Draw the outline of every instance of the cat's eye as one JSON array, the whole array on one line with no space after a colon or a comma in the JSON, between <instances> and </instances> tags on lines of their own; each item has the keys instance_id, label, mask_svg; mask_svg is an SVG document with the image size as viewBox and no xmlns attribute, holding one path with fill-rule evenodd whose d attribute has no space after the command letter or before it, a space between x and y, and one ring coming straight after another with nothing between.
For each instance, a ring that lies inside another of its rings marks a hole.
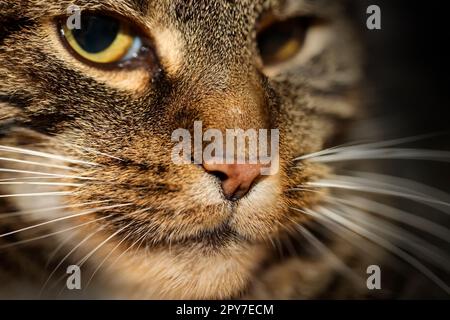
<instances>
[{"instance_id":1,"label":"cat's eye","mask_svg":"<svg viewBox=\"0 0 450 320\"><path fill-rule=\"evenodd\" d=\"M304 44L306 33L308 26L308 19L301 18L300 17L288 19L283 21L269 20L262 23L261 29L259 32L257 40L261 58L265 66L270 66L289 61L291 59L295 57L301 50Z\"/></svg>"},{"instance_id":2,"label":"cat's eye","mask_svg":"<svg viewBox=\"0 0 450 320\"><path fill-rule=\"evenodd\" d=\"M124 62L131 60L138 57L143 49L143 39L132 28L128 23L114 17L106 15L85 14L81 16L81 23L80 28L69 29L64 23L62 26L62 34L68 46L80 57L89 62L101 65L105 65Z\"/></svg>"}]
</instances>

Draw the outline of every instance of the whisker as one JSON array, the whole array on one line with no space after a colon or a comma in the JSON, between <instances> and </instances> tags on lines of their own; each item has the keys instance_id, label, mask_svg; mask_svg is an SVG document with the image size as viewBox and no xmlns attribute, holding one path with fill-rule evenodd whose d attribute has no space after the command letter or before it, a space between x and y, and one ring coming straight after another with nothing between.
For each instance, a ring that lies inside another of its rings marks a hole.
<instances>
[{"instance_id":1,"label":"whisker","mask_svg":"<svg viewBox=\"0 0 450 320\"><path fill-rule=\"evenodd\" d=\"M70 179L89 180L96 180L98 179L92 178L79 176L67 175L51 173L22 170L0 168L0 172L13 173L29 174L36 175L46 176L51 177L66 178Z\"/></svg>"},{"instance_id":2,"label":"whisker","mask_svg":"<svg viewBox=\"0 0 450 320\"><path fill-rule=\"evenodd\" d=\"M311 162L325 163L347 161L366 160L389 159L425 160L427 161L450 162L450 152L444 151L420 149L401 149L387 148L383 149L363 150L353 150L336 154L319 156L308 160Z\"/></svg>"},{"instance_id":3,"label":"whisker","mask_svg":"<svg viewBox=\"0 0 450 320\"><path fill-rule=\"evenodd\" d=\"M360 149L378 149L387 147L394 146L417 141L432 137L438 135L438 133L429 134L421 135L410 137L394 139L385 141L365 143L359 142L352 142L342 145L329 148L316 152L308 154L296 158L292 161L298 161L313 158L324 155L329 155L329 154L346 152Z\"/></svg>"},{"instance_id":4,"label":"whisker","mask_svg":"<svg viewBox=\"0 0 450 320\"><path fill-rule=\"evenodd\" d=\"M122 240L110 251L100 263L94 271L85 286L85 290L88 288L93 279L96 274L107 260L115 251L117 248L131 236L131 233L129 233L129 234L122 238Z\"/></svg>"},{"instance_id":5,"label":"whisker","mask_svg":"<svg viewBox=\"0 0 450 320\"><path fill-rule=\"evenodd\" d=\"M58 177L36 176L27 176L25 177L18 177L14 178L0 179L0 182L19 181L28 180L38 180L47 179L51 180L61 179L63 178Z\"/></svg>"},{"instance_id":6,"label":"whisker","mask_svg":"<svg viewBox=\"0 0 450 320\"><path fill-rule=\"evenodd\" d=\"M369 240L358 234L349 230L336 222L326 217L320 215L311 210L308 212L302 209L293 207L288 207L293 210L300 212L306 215L312 216L315 218L314 221L328 230L329 232L334 234L343 239L360 251L361 253L370 255L374 258L377 258L367 246L373 244Z\"/></svg>"},{"instance_id":7,"label":"whisker","mask_svg":"<svg viewBox=\"0 0 450 320\"><path fill-rule=\"evenodd\" d=\"M83 186L83 184L69 183L62 183L42 182L29 182L26 181L22 182L0 182L0 185L29 185L48 186L55 186L74 187L79 187Z\"/></svg>"},{"instance_id":8,"label":"whisker","mask_svg":"<svg viewBox=\"0 0 450 320\"><path fill-rule=\"evenodd\" d=\"M324 196L332 200L332 201L341 203L360 209L367 210L373 213L384 217L410 226L450 243L450 229L433 222L429 220L404 211L378 202L361 197L355 196L351 196L347 199L342 199L328 195Z\"/></svg>"},{"instance_id":9,"label":"whisker","mask_svg":"<svg viewBox=\"0 0 450 320\"><path fill-rule=\"evenodd\" d=\"M108 216L105 216L79 225L62 230L48 234L28 239L23 240L13 243L1 246L0 245L0 250L20 245L25 244L39 240L44 239L63 233L77 229L82 227L99 221L108 218Z\"/></svg>"},{"instance_id":10,"label":"whisker","mask_svg":"<svg viewBox=\"0 0 450 320\"><path fill-rule=\"evenodd\" d=\"M68 244L77 234L78 233L74 232L69 235L62 240L58 245L49 255L46 262L45 266L46 270L49 266L51 262L60 250Z\"/></svg>"},{"instance_id":11,"label":"whisker","mask_svg":"<svg viewBox=\"0 0 450 320\"><path fill-rule=\"evenodd\" d=\"M147 236L150 231L149 229L149 231L145 233L135 241L123 252L115 259L111 265L112 266L114 266L126 253L130 250L140 241Z\"/></svg>"},{"instance_id":12,"label":"whisker","mask_svg":"<svg viewBox=\"0 0 450 320\"><path fill-rule=\"evenodd\" d=\"M404 249L418 256L424 256L434 262L434 264L444 270L450 270L450 257L435 246L431 245L427 242L411 233L397 227L390 223L376 219L363 211L354 209L347 206L339 205L340 209L334 208L335 212L345 217L349 220L359 224L361 227L365 227L373 232L377 232L380 236L384 235L392 239L397 239L401 244Z\"/></svg>"},{"instance_id":13,"label":"whisker","mask_svg":"<svg viewBox=\"0 0 450 320\"><path fill-rule=\"evenodd\" d=\"M348 148L352 148L356 147L361 144L357 142L352 143L352 142L349 143L340 145L328 148L315 152L307 154L304 155L293 159L294 163L296 161L301 161L315 158L323 155L327 155L337 153L347 149Z\"/></svg>"},{"instance_id":14,"label":"whisker","mask_svg":"<svg viewBox=\"0 0 450 320\"><path fill-rule=\"evenodd\" d=\"M111 200L104 200L102 201L97 201L89 202L78 204L62 206L45 208L32 210L21 211L17 212L5 213L0 213L0 219L19 216L27 215L32 214L44 212L46 213L49 211L53 211L67 209L75 208L85 206L109 202L113 201Z\"/></svg>"},{"instance_id":15,"label":"whisker","mask_svg":"<svg viewBox=\"0 0 450 320\"><path fill-rule=\"evenodd\" d=\"M284 243L288 252L291 256L296 256L297 254L294 243L290 237L288 237L284 239ZM294 227L290 225L287 225L281 222L277 222L277 225L281 227L280 228L285 230L290 234L296 235L298 234L298 230ZM299 223L290 217L286 218L291 221L294 226L295 226ZM278 254L280 257L284 257L283 249L279 250ZM277 239L277 243L279 243L279 245L280 249L282 248L282 243L280 239ZM266 244L268 242L273 245L273 240L272 242L265 240ZM274 247L274 249L278 250L278 248Z\"/></svg>"},{"instance_id":16,"label":"whisker","mask_svg":"<svg viewBox=\"0 0 450 320\"><path fill-rule=\"evenodd\" d=\"M150 229L146 232L145 232L143 237L141 237L141 241L139 242L138 246L134 252L134 257L136 256L139 251L140 248L145 240L147 236L151 231L151 229Z\"/></svg>"},{"instance_id":17,"label":"whisker","mask_svg":"<svg viewBox=\"0 0 450 320\"><path fill-rule=\"evenodd\" d=\"M334 176L339 179L326 179L305 183L309 186L321 188L333 188L357 191L360 192L366 192L383 195L394 196L416 201L429 205L435 208L438 205L437 209L448 214L450 213L447 208L442 208L439 206L450 207L450 203L420 195L412 190L407 190L410 192L406 192L393 189L392 185L366 180L360 181L363 183L355 183L355 177L350 177Z\"/></svg>"},{"instance_id":18,"label":"whisker","mask_svg":"<svg viewBox=\"0 0 450 320\"><path fill-rule=\"evenodd\" d=\"M410 185L406 185L404 181L400 182L400 178L396 179L395 177L376 174L370 174L367 178L356 176L352 176L334 175L329 178L336 181L340 181L345 184L350 185L357 185L381 189L388 191L392 191L425 198L437 201L441 201L439 199L435 199L431 196L422 192L418 192L417 189L413 188L412 189ZM389 178L392 183L382 181L383 178L387 179ZM443 199L450 199L449 197L444 196ZM420 185L417 182L416 185Z\"/></svg>"},{"instance_id":19,"label":"whisker","mask_svg":"<svg viewBox=\"0 0 450 320\"><path fill-rule=\"evenodd\" d=\"M80 169L73 168L73 167L58 165L49 164L31 161L22 160L18 159L14 159L10 158L0 157L0 161L9 162L11 162L23 164L32 165L45 167L59 169L63 170L76 171L80 171Z\"/></svg>"},{"instance_id":20,"label":"whisker","mask_svg":"<svg viewBox=\"0 0 450 320\"><path fill-rule=\"evenodd\" d=\"M64 146L66 146L81 153L84 151L84 152L88 152L93 154L100 155L116 160L121 161L126 161L120 158L104 152L101 152L95 149L90 147L86 147L60 139L57 137L51 137L45 136L45 138L49 138L52 142L44 142L40 144L43 146L53 145L55 142ZM97 165L101 165L97 163Z\"/></svg>"},{"instance_id":21,"label":"whisker","mask_svg":"<svg viewBox=\"0 0 450 320\"><path fill-rule=\"evenodd\" d=\"M123 207L133 205L130 203L126 204L114 205L110 206L102 207L87 211L76 214L65 216L59 218L44 222L17 230L2 234L0 234L0 238L15 234L21 232L36 228L53 223L69 219L86 215L105 210L107 210L115 208Z\"/></svg>"},{"instance_id":22,"label":"whisker","mask_svg":"<svg viewBox=\"0 0 450 320\"><path fill-rule=\"evenodd\" d=\"M73 194L73 192L48 192L44 193L32 193L16 194L0 195L0 198L6 198L25 197L33 197L52 196L65 196Z\"/></svg>"},{"instance_id":23,"label":"whisker","mask_svg":"<svg viewBox=\"0 0 450 320\"><path fill-rule=\"evenodd\" d=\"M445 201L445 200L450 199L450 195L447 193L441 190L427 185L416 181L400 177L376 173L368 172L354 171L350 172L358 177L363 179L367 179L371 181L378 181L391 184L392 186L396 186L401 188L410 192L415 192L422 195L428 196Z\"/></svg>"},{"instance_id":24,"label":"whisker","mask_svg":"<svg viewBox=\"0 0 450 320\"><path fill-rule=\"evenodd\" d=\"M335 268L346 276L351 280L357 283L363 283L362 278L356 275L354 271L351 269L338 257L328 248L316 237L307 229L301 225L297 224L296 227L305 238L321 253L328 257L331 261Z\"/></svg>"},{"instance_id":25,"label":"whisker","mask_svg":"<svg viewBox=\"0 0 450 320\"><path fill-rule=\"evenodd\" d=\"M296 188L291 188L287 190L290 191L301 191L312 192L319 193L322 192L316 189L314 189L314 187L309 188L305 187L294 187Z\"/></svg>"},{"instance_id":26,"label":"whisker","mask_svg":"<svg viewBox=\"0 0 450 320\"><path fill-rule=\"evenodd\" d=\"M92 153L97 154L116 159L117 160L121 160L121 159L105 153L96 150L92 148L83 147L73 143L63 140L56 136L50 136L41 134L42 139L47 140L47 142L43 142L28 144L33 146L40 147L48 148L49 147L53 147L57 144L69 147L74 150L81 153L80 151L87 151ZM93 162L85 162L83 163L89 164L93 164L98 166L102 166L101 164ZM71 159L69 160L81 161L77 159ZM68 159L68 157L64 156L65 159ZM30 150L34 152L36 150ZM21 149L24 150L29 150L27 149ZM33 133L36 134L36 132Z\"/></svg>"},{"instance_id":27,"label":"whisker","mask_svg":"<svg viewBox=\"0 0 450 320\"><path fill-rule=\"evenodd\" d=\"M109 241L121 232L130 226L133 223L129 223L129 224L119 229L115 232L109 236L92 250L75 264L79 266L80 267L82 267L87 260L96 252L102 247Z\"/></svg>"},{"instance_id":28,"label":"whisker","mask_svg":"<svg viewBox=\"0 0 450 320\"><path fill-rule=\"evenodd\" d=\"M99 232L105 228L104 227L97 228L94 232L87 236L81 241L65 255L53 270L50 274L45 282L41 288L39 296L41 296L44 290L56 271L57 271L64 262L68 257L86 242L95 235Z\"/></svg>"},{"instance_id":29,"label":"whisker","mask_svg":"<svg viewBox=\"0 0 450 320\"><path fill-rule=\"evenodd\" d=\"M7 152L25 154L40 157L58 160L75 164L78 164L92 166L98 166L98 164L92 162L88 162L80 160L73 159L66 157L38 151L20 148L1 145L0 146L0 150L3 151Z\"/></svg>"},{"instance_id":30,"label":"whisker","mask_svg":"<svg viewBox=\"0 0 450 320\"><path fill-rule=\"evenodd\" d=\"M69 143L65 141L61 141L58 139L61 144L62 142L62 144L73 148L76 149L89 152L94 154L103 156L116 160L123 162L126 161L118 157L111 155L107 153L101 152L92 148L85 147L81 146L71 143Z\"/></svg>"},{"instance_id":31,"label":"whisker","mask_svg":"<svg viewBox=\"0 0 450 320\"><path fill-rule=\"evenodd\" d=\"M319 207L316 212L312 212L311 210L307 209L306 211L313 215L317 215L319 213L333 220L342 225L350 230L359 234L363 236L397 256L403 260L409 263L409 264L427 277L447 293L450 294L450 287L441 279L437 276L428 268L418 260L403 250L397 247L390 242L385 240L384 238L380 237L366 229L342 217L330 210L323 207Z\"/></svg>"}]
</instances>

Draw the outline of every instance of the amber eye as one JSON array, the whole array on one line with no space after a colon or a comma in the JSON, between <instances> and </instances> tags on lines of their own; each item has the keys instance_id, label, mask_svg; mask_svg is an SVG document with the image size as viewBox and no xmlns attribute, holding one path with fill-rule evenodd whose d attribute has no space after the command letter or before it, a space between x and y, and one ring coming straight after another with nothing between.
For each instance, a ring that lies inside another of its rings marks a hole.
<instances>
[{"instance_id":1,"label":"amber eye","mask_svg":"<svg viewBox=\"0 0 450 320\"><path fill-rule=\"evenodd\" d=\"M82 16L80 29L70 29L64 24L62 27L62 33L65 40L68 45L77 55L85 60L96 64L103 65L127 61L137 57L140 53L143 47L143 42L140 36L134 32L131 26L127 23L113 17L105 15L86 14Z\"/></svg>"},{"instance_id":2,"label":"amber eye","mask_svg":"<svg viewBox=\"0 0 450 320\"><path fill-rule=\"evenodd\" d=\"M257 40L261 58L265 66L270 66L289 61L291 59L295 57L301 50L304 44L306 33L309 23L309 19L297 17L281 21L267 21L262 24Z\"/></svg>"}]
</instances>

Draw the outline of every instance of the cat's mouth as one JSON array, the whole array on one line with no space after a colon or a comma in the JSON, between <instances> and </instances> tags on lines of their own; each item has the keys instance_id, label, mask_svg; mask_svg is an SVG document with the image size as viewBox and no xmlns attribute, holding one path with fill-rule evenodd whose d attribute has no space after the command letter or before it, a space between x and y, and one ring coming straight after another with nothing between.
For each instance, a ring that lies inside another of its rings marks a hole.
<instances>
[{"instance_id":1,"label":"cat's mouth","mask_svg":"<svg viewBox=\"0 0 450 320\"><path fill-rule=\"evenodd\" d=\"M282 169L278 174L265 177L256 181L243 197L237 200L227 198L224 194L220 179L196 166L172 166L162 162L146 163L138 165L134 162L101 161L102 167L92 172L95 182L88 181L75 193L68 196L69 203L86 203L102 201L101 207L107 207L111 204L125 205L112 210L100 211L96 218L112 215L107 225L113 225L112 232L118 231L122 227L124 234L132 234L127 241L148 244L143 247L165 247L178 244L180 245L199 244L207 247L218 248L231 243L261 243L270 241L295 220L290 213L289 206L295 201L300 201L299 206L305 205L304 199L288 198L286 173ZM289 179L298 181L302 180L290 172ZM104 227L105 219L99 222ZM107 181L107 183L100 183L96 181ZM302 174L298 169L295 173Z\"/></svg>"},{"instance_id":2,"label":"cat's mouth","mask_svg":"<svg viewBox=\"0 0 450 320\"><path fill-rule=\"evenodd\" d=\"M250 243L255 241L244 233L240 233L233 220L239 209L239 203L227 200L224 200L224 206L220 210L223 215L221 219L218 219L213 222L204 223L197 226L189 226L183 230L180 226L174 231L166 232L157 240L158 237L153 237L150 242L150 243L156 247L165 246L172 246L177 245L182 246L199 245L213 249L219 249L231 243ZM218 208L208 208L202 207L206 211L214 211ZM189 212L185 212L186 216L190 214Z\"/></svg>"},{"instance_id":3,"label":"cat's mouth","mask_svg":"<svg viewBox=\"0 0 450 320\"><path fill-rule=\"evenodd\" d=\"M228 223L225 223L213 229L206 229L197 235L184 238L174 242L166 240L165 245L179 245L183 246L195 244L204 246L209 248L215 249L213 248L219 249L233 242L237 243L252 242L247 238L240 234Z\"/></svg>"},{"instance_id":4,"label":"cat's mouth","mask_svg":"<svg viewBox=\"0 0 450 320\"><path fill-rule=\"evenodd\" d=\"M117 191L124 203L128 199L138 199L129 206L121 206L111 210L101 211L96 215L95 219L111 215L111 219L101 220L101 223L107 222L114 225L113 232L125 227L122 234L134 234L127 239L131 246L135 242L147 244L142 247L158 247L199 245L213 249L218 249L232 243L257 243L268 239L274 233L277 220L282 213L278 207L279 195L273 192L273 184L278 180L274 178L263 181L249 193L237 201L228 200L220 194L216 185L211 184L209 188L203 187L201 197L197 195L199 190L176 190L162 197L154 196L146 190L144 196L136 197L136 190L130 189ZM98 199L99 194L92 190L85 189L82 193L84 199L72 199L71 202L88 201L92 199ZM114 203L121 203L121 199L116 199ZM104 205L109 207L109 202ZM180 202L183 206L177 206ZM270 193L266 191L272 189Z\"/></svg>"},{"instance_id":5,"label":"cat's mouth","mask_svg":"<svg viewBox=\"0 0 450 320\"><path fill-rule=\"evenodd\" d=\"M290 205L301 208L308 205L308 201L295 193L290 196L288 190L295 181L303 181L306 169L289 171L289 177L293 179L287 186L284 169L277 175L269 176L257 182L245 196L236 201L227 198L222 194L219 180L195 167L181 167L181 169L194 169L190 174L185 171L173 172L168 167L167 178L164 174L150 183L146 177L148 167L138 171L130 171L135 167L127 165L125 175L122 167L120 177L107 193L117 203L126 203L132 201L132 206L118 209L117 216L123 216L126 222L115 225L113 233L130 221L134 222L122 233L127 234L135 234L126 241L131 245L142 242L141 248L153 247L166 250L175 246L186 248L196 246L220 251L230 245L267 244L284 232L298 220L299 213L288 209ZM105 191L95 188L94 184L86 184L82 191L83 198L74 200L73 202L87 202L105 198ZM110 166L108 170L113 170L115 166ZM139 237L145 232L144 238ZM143 180L138 184L138 178Z\"/></svg>"}]
</instances>

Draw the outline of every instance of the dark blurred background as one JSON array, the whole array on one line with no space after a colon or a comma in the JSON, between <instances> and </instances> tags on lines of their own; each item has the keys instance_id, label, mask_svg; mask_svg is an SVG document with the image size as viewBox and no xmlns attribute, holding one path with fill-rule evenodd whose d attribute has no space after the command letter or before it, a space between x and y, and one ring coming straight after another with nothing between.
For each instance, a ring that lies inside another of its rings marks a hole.
<instances>
[{"instance_id":1,"label":"dark blurred background","mask_svg":"<svg viewBox=\"0 0 450 320\"><path fill-rule=\"evenodd\" d=\"M376 106L372 111L374 117L378 117L386 124L392 122L392 126L385 126L386 136L402 134L412 134L449 131L450 127L448 115L450 93L448 76L450 69L450 58L447 51L450 34L447 23L448 19L443 1L436 1L376 0L378 1L356 0L359 8L364 37L367 41L367 45L369 56L367 68L368 76L376 85ZM382 25L382 30L369 30L365 27L366 9L370 4L375 4L381 7ZM383 119L387 114L390 119Z\"/></svg>"},{"instance_id":2,"label":"dark blurred background","mask_svg":"<svg viewBox=\"0 0 450 320\"><path fill-rule=\"evenodd\" d=\"M369 80L369 92L366 103L369 107L368 121L360 121L353 135L357 138L373 138L380 140L436 133L433 137L419 140L399 147L417 148L450 151L450 129L449 106L450 96L449 83L450 59L447 48L450 37L445 1L430 0L426 1L384 0L353 0L356 4L354 15L357 17L366 46L367 57L366 74ZM444 191L450 194L450 156L446 162L407 160L375 160L375 165L367 170L420 182ZM430 208L430 206L411 201L393 197L390 201L390 205L400 208L450 228L450 215ZM381 8L382 30L368 30L366 26L367 15L366 10L368 6L374 4ZM435 296L423 289L414 283L420 278L417 272L404 275L419 296L430 298ZM449 244L441 242L434 243L445 252L450 252ZM449 284L449 274L432 268L428 265ZM356 162L346 165L346 169L360 170ZM433 237L421 234L422 238L434 242Z\"/></svg>"},{"instance_id":3,"label":"dark blurred background","mask_svg":"<svg viewBox=\"0 0 450 320\"><path fill-rule=\"evenodd\" d=\"M354 14L358 20L366 47L367 56L366 73L369 80L369 92L366 103L369 107L368 121L362 121L356 130L356 137L374 137L378 140L412 136L436 132L437 136L406 145L408 147L441 150L450 150L450 129L449 108L450 95L449 84L450 58L447 50L450 33L447 23L448 15L443 1L431 0L425 2L401 0L353 0L356 5ZM380 161L382 170L386 173L420 181L450 192L450 158L447 163L443 162L439 163L427 161L406 160ZM375 4L381 8L382 30L368 30L366 26L367 15L366 10L368 6Z\"/></svg>"}]
</instances>

